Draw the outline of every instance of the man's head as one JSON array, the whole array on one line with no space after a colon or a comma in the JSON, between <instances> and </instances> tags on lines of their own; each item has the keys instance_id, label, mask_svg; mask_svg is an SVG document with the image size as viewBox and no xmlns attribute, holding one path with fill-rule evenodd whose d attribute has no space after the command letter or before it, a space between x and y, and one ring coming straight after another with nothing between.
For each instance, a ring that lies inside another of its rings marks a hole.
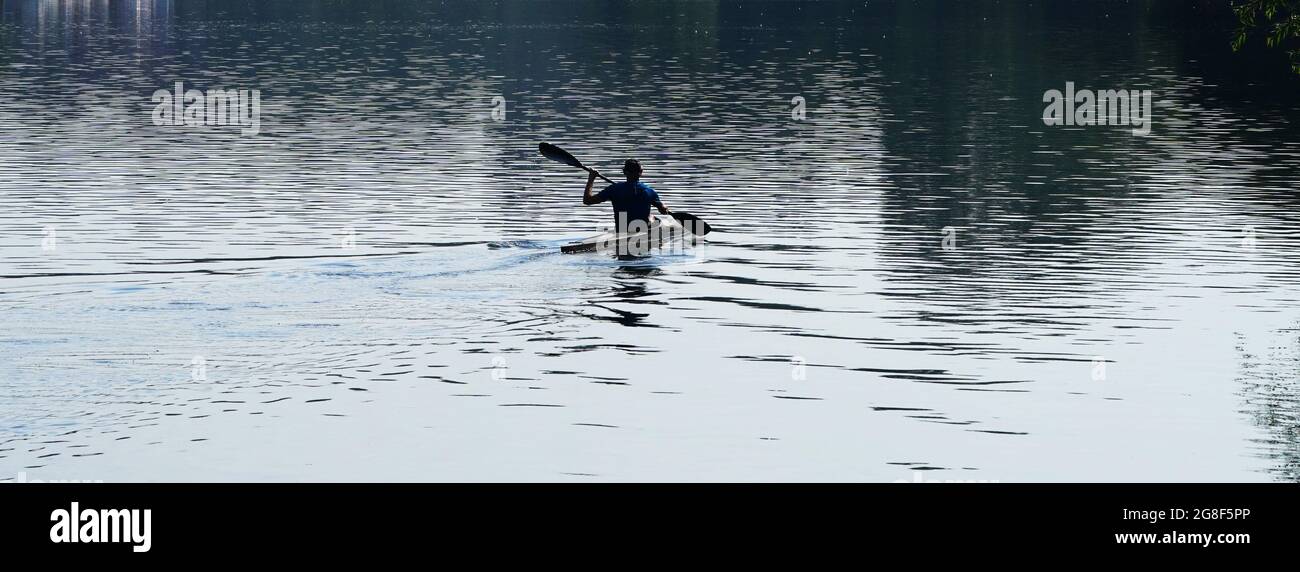
<instances>
[{"instance_id":1,"label":"man's head","mask_svg":"<svg viewBox=\"0 0 1300 572\"><path fill-rule=\"evenodd\" d=\"M639 162L635 159L627 159L624 164L622 171L629 181L638 181L642 173L642 168Z\"/></svg>"}]
</instances>

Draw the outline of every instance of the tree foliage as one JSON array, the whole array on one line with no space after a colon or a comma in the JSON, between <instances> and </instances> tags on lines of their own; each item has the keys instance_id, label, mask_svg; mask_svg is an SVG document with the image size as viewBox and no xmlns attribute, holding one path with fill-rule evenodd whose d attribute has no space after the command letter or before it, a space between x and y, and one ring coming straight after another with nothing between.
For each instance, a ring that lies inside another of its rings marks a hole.
<instances>
[{"instance_id":1,"label":"tree foliage","mask_svg":"<svg viewBox=\"0 0 1300 572\"><path fill-rule=\"evenodd\" d=\"M1263 35L1267 46L1285 50L1290 57L1292 70L1300 75L1300 0L1234 0L1232 7L1238 19L1238 26L1232 45L1234 51L1240 50L1252 35Z\"/></svg>"}]
</instances>

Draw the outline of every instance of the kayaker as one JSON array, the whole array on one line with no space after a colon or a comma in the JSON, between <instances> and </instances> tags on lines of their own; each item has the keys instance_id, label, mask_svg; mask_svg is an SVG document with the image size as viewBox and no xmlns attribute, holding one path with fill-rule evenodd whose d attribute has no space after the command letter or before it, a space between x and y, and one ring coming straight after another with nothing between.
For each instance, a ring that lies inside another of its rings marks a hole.
<instances>
[{"instance_id":1,"label":"kayaker","mask_svg":"<svg viewBox=\"0 0 1300 572\"><path fill-rule=\"evenodd\" d=\"M612 203L615 216L615 228L621 233L637 229L634 223L639 220L646 230L650 229L650 206L656 207L660 213L666 215L671 213L651 187L640 181L642 170L640 163L634 159L627 159L624 164L622 171L628 181L610 185L594 195L592 194L593 184L600 175L594 168L590 171L583 198L584 205L592 205L607 201Z\"/></svg>"}]
</instances>

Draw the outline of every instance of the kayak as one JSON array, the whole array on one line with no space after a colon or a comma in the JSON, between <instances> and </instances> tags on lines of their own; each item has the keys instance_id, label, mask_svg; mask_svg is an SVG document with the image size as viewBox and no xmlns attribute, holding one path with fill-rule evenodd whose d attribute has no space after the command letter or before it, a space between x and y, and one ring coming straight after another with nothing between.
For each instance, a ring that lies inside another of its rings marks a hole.
<instances>
[{"instance_id":1,"label":"kayak","mask_svg":"<svg viewBox=\"0 0 1300 572\"><path fill-rule=\"evenodd\" d=\"M639 233L616 233L611 231L560 246L562 253L601 252L616 252L620 255L648 255L651 248L662 245L666 242L684 237L686 232L683 226L675 219L654 217L650 230Z\"/></svg>"}]
</instances>

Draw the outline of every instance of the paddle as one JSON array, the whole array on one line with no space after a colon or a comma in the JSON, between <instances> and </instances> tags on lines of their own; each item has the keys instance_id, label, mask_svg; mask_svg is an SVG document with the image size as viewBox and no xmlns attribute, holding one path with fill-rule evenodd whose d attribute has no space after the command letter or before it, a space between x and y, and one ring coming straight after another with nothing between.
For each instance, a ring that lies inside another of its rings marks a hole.
<instances>
[{"instance_id":1,"label":"paddle","mask_svg":"<svg viewBox=\"0 0 1300 572\"><path fill-rule=\"evenodd\" d=\"M542 155L552 160L591 172L593 172L592 168L587 167L570 153L550 143L542 142L539 146L539 150ZM696 216L686 212L674 211L668 213L681 223L683 227L695 234L701 235L708 234L712 229L708 223ZM608 183L615 184L612 180L602 174L597 175Z\"/></svg>"},{"instance_id":2,"label":"paddle","mask_svg":"<svg viewBox=\"0 0 1300 572\"><path fill-rule=\"evenodd\" d=\"M545 142L539 143L539 150L541 154L552 160L570 165L587 171L592 172L593 170L584 165L570 153L554 145ZM613 184L614 182L602 174L598 175L607 182Z\"/></svg>"},{"instance_id":3,"label":"paddle","mask_svg":"<svg viewBox=\"0 0 1300 572\"><path fill-rule=\"evenodd\" d=\"M679 221L685 229L690 230L693 234L702 235L710 233L712 229L710 225L702 219L690 213L682 211L671 211L669 214Z\"/></svg>"}]
</instances>

